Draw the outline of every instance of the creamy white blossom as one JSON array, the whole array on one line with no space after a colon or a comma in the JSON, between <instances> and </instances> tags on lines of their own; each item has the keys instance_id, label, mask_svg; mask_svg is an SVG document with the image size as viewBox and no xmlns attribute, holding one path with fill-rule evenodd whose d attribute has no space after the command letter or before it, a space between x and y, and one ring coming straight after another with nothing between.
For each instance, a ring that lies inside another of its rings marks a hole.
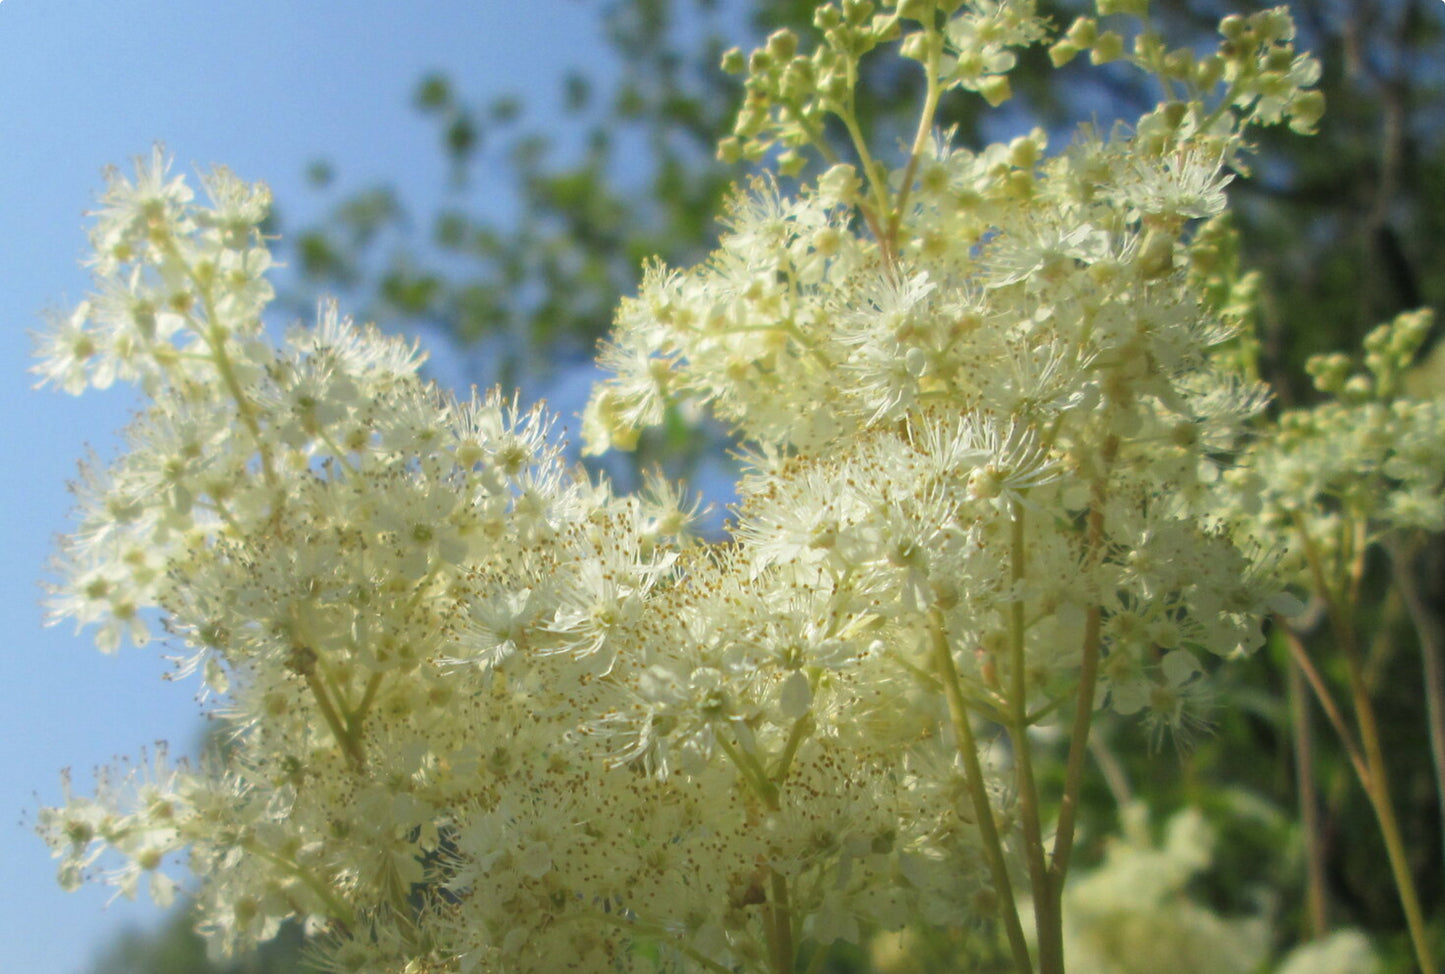
<instances>
[{"instance_id":1,"label":"creamy white blossom","mask_svg":"<svg viewBox=\"0 0 1445 974\"><path fill-rule=\"evenodd\" d=\"M767 175L733 195L717 252L694 268L649 267L598 360L607 372L582 417L588 451L633 447L644 429L704 408L730 428L749 459L728 539L704 544L691 533L699 507L656 476L633 498L568 466L546 413L495 392L461 401L423 381L417 347L347 320L332 303L273 343L262 326L271 262L260 227L270 196L222 168L205 175L200 202L158 149L130 181L112 173L92 233L97 293L40 339L39 377L70 392L134 381L148 397L117 461L85 471L76 532L62 542L51 613L94 629L102 650L163 633L207 684L227 745L192 768L156 762L40 816L67 885L91 874L133 895L144 878L158 901L173 894L165 864L186 851L204 934L218 954L254 946L294 919L318 936L323 970L388 972L693 970L791 973L804 953L918 923L960 927L997 911L1017 962L1028 963L1010 884L1025 865L1040 903L1057 902L1071 821L1047 851L1031 757L1038 728L1071 719L1084 733L1101 707L1172 731L1193 726L1210 678L1204 661L1254 649L1274 592L1270 559L1240 530L1218 469L1265 398L1218 348L1236 329L1191 272L1197 219L1215 215L1247 122L1308 112L1303 92L1237 84L1237 111L1195 99L1169 136L1150 121L1046 158L1042 132L970 153L939 132L895 167L838 165L795 193ZM972 0L941 24L911 3L820 5L815 50L779 32L754 62L732 152L758 155L780 145L788 174L830 113L844 117L861 54L898 36L934 95L962 88L1002 102L1016 51L1047 33L1030 1ZM1412 436L1379 466L1403 482L1435 445L1427 423ZM1242 75L1288 46L1279 24L1234 55ZM1058 929L1042 932L1043 971L1062 970ZM1404 519L1438 483L1424 482L1391 510ZM1307 60L1285 80L1306 84Z\"/></svg>"}]
</instances>

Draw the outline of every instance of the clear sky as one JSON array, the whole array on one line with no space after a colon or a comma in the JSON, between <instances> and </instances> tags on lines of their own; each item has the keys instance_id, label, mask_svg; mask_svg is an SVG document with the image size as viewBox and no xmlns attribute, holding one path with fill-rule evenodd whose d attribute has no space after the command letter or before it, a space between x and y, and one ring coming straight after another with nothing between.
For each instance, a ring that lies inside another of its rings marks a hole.
<instances>
[{"instance_id":1,"label":"clear sky","mask_svg":"<svg viewBox=\"0 0 1445 974\"><path fill-rule=\"evenodd\" d=\"M54 536L66 529L69 500L64 488L87 444L106 454L131 405L123 393L71 399L59 392L31 390L28 335L43 308L66 308L87 293L82 212L90 206L105 165L123 163L162 140L185 169L224 162L245 178L270 182L288 227L314 217L315 197L303 186L306 163L323 156L335 162L343 189L385 181L422 194L443 184L446 174L433 125L409 107L414 84L429 69L445 69L468 96L523 93L533 124L547 124L567 68L608 72L596 4L568 0L428 0L412 3L365 0L249 0L245 3L186 0L3 0L0 4L0 181L0 390L3 401L1 600L12 629L0 653L0 969L35 974L79 974L102 945L127 923L153 924L160 913L147 903L111 905L104 889L60 892L47 851L30 829L36 807L59 799L58 771L71 765L83 789L92 768L166 738L175 754L193 751L201 726L190 688L161 682L167 664L151 649L103 656L67 628L43 628L38 585Z\"/></svg>"}]
</instances>

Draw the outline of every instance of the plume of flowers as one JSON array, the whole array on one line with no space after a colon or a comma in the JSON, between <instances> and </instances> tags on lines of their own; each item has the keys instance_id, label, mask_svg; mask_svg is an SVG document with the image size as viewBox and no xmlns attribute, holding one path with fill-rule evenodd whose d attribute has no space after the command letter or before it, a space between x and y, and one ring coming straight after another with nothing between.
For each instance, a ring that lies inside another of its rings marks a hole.
<instances>
[{"instance_id":1,"label":"plume of flowers","mask_svg":"<svg viewBox=\"0 0 1445 974\"><path fill-rule=\"evenodd\" d=\"M321 307L314 324L268 338L264 189L213 170L200 202L157 150L132 180L112 173L92 230L97 294L42 335L38 375L69 392L133 381L148 398L116 462L83 470L77 529L61 546L52 613L93 629L102 650L161 634L203 680L228 735L196 766L157 760L43 812L39 824L69 884L88 877L168 897L183 854L214 950L242 950L298 919L317 935L324 970L410 972L670 969L783 973L877 930L998 919L1018 970L1034 970L1015 903L1020 873L1035 902L1039 971L1063 972L1061 907L1090 721L1101 707L1180 733L1202 718L1211 662L1253 650L1277 591L1269 557L1231 518L1219 466L1268 397L1236 367L1237 288L1202 271L1248 124L1284 121L1306 130L1318 114L1313 61L1295 54L1283 11L1226 20L1220 53L1187 63L1081 20L1052 48L1055 58L1131 59L1182 95L1108 137L1089 130L1053 156L1041 131L973 153L932 126L939 99L955 89L1005 101L1015 51L1050 32L1028 0L852 0L819 4L814 47L783 31L748 59L747 99L723 154L778 163L735 194L718 251L693 269L650 268L598 359L608 372L584 413L586 449L627 448L674 403L705 407L734 430L749 459L728 540L703 544L690 530L695 508L665 484L629 497L567 465L546 413L498 393L458 400L421 379L418 349ZM858 59L893 43L925 73L927 96L914 143L896 169L873 157L851 108ZM793 192L780 182L816 149L831 115L853 136L854 155ZM1033 770L1037 727L1069 729L1063 793L1044 796Z\"/></svg>"}]
</instances>

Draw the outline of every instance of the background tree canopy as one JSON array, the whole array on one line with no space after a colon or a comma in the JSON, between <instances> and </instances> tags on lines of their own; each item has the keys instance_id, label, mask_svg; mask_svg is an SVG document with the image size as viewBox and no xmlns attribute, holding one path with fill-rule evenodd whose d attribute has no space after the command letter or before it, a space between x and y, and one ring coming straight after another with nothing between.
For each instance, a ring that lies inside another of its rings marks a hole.
<instances>
[{"instance_id":1,"label":"background tree canopy","mask_svg":"<svg viewBox=\"0 0 1445 974\"><path fill-rule=\"evenodd\" d=\"M715 161L715 146L729 131L741 88L716 67L725 47L749 46L779 27L806 28L816 4L805 0L606 0L607 40L623 69L614 81L577 74L559 79L569 115L564 119L536 120L518 95L460 92L443 72L417 79L415 109L433 120L452 178L435 212L411 213L390 185L337 195L333 180L347 162L317 162L309 174L332 214L318 226L288 226L284 199L274 220L282 252L301 276L288 301L307 310L325 293L392 331L438 331L477 364L477 384L521 385L532 399L564 370L582 369L647 257L682 266L702 259L714 241L713 215L740 169ZM1259 142L1252 179L1231 186L1244 267L1257 269L1261 368L1285 405L1310 399L1303 361L1321 350L1354 348L1373 325L1411 307L1445 307L1445 110L1445 8L1435 0L1305 0L1295 5L1300 46L1322 61L1327 110L1316 137L1305 139L1271 128ZM1277 647L1236 670L1235 707L1217 712L1215 730L1179 761L1170 781L1151 780L1148 795L1163 813L1186 804L1201 806L1221 824L1220 858L1205 881L1205 897L1217 908L1245 910L1263 888L1280 898L1287 924L1275 936L1293 941L1305 928L1291 739L1316 721L1307 711L1291 715L1284 654ZM1372 671L1404 827L1428 913L1440 915L1445 848L1422 735L1417 651L1398 600L1381 598L1385 584L1367 579L1361 615L1377 635ZM1323 735L1315 757L1331 919L1365 928L1407 970L1402 924L1368 808L1352 786L1344 760ZM1013 77L1017 97L1002 115L988 115L981 98L959 98L941 116L972 146L1040 124L1059 143L1085 120L1103 126L1158 99L1124 72L1085 85L1054 71L1042 48L1031 51ZM128 936L96 965L97 974L220 972L274 973L299 969L295 930L262 955L227 966L210 965L180 913L155 936ZM907 65L893 62L867 81L863 116L876 134L897 131L915 111L920 90ZM1097 756L1107 772L1089 799L1085 834L1096 842L1115 826L1118 800L1152 772L1109 749L1106 725ZM1175 44L1212 37L1221 15L1269 7L1255 1L1153 0L1152 13ZM676 476L721 451L722 435L700 436L680 419L639 451L638 462L662 462ZM1417 566L1437 613L1445 601L1439 552L1425 552ZM946 944L919 948L909 969L950 969ZM1436 334L1434 356L1415 379L1438 390L1445 371ZM1048 2L1061 31L1085 9L1080 2ZM503 195L516 201L506 217L483 216L479 202ZM1371 565L1372 579L1385 577L1388 565Z\"/></svg>"}]
</instances>

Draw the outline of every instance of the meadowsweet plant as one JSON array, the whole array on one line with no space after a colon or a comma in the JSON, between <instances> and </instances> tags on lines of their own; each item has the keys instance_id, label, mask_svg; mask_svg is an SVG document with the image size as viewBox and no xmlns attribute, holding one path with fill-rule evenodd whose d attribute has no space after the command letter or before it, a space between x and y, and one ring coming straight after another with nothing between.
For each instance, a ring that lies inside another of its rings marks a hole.
<instances>
[{"instance_id":1,"label":"meadowsweet plant","mask_svg":"<svg viewBox=\"0 0 1445 974\"><path fill-rule=\"evenodd\" d=\"M695 538L696 503L658 479L634 497L566 466L547 415L498 393L456 400L419 378L416 347L353 324L331 305L275 342L266 333L265 190L214 169L200 202L159 151L109 182L92 233L97 293L42 336L38 374L69 392L133 381L147 398L118 461L82 470L78 527L61 550L52 613L93 628L102 650L161 634L202 682L227 733L195 766L154 754L40 815L67 886L90 878L169 899L183 856L205 934L218 954L248 948L297 919L317 936L317 962L331 972L819 970L835 946L911 925L994 931L1016 971L1064 972L1063 905L1091 720L1101 708L1143 719L1141 739L1188 732L1203 715L1213 663L1254 649L1277 594L1272 550L1245 533L1223 466L1268 394L1246 376L1237 344L1251 285L1223 260L1225 185L1244 166L1249 126L1284 122L1308 132L1322 107L1283 10L1225 19L1217 53L1170 49L1138 16L1144 3L1107 2L1060 34L1025 0L820 3L811 38L782 32L725 65L746 73L746 98L724 156L756 162L762 173L735 194L718 251L697 268L650 267L599 357L607 372L582 417L587 451L627 448L676 406L707 410L732 428L748 461L726 541ZM1129 127L1082 133L1052 155L1042 130L973 152L933 124L942 97L1006 101L1017 50L1043 42L1054 60L1126 61L1158 77L1168 99ZM894 155L870 142L852 108L860 60L890 50L917 64L926 86L914 140ZM1065 740L1062 792L1041 790L1042 728ZM823 174L792 187L814 153Z\"/></svg>"},{"instance_id":2,"label":"meadowsweet plant","mask_svg":"<svg viewBox=\"0 0 1445 974\"><path fill-rule=\"evenodd\" d=\"M1420 969L1428 974L1438 969L1393 801L1367 671L1369 663L1356 610L1371 550L1385 546L1395 564L1394 579L1418 638L1437 800L1445 806L1445 644L1414 580L1413 555L1445 531L1445 398L1413 395L1407 390L1409 370L1434 320L1429 309L1402 314L1368 333L1359 362L1342 352L1314 357L1306 366L1324 400L1314 407L1283 412L1269 435L1260 437L1229 477L1236 485L1235 499L1257 520L1259 529L1288 540L1283 568L1299 589L1310 593L1346 671L1351 717L1338 702L1302 638L1300 620L1278 620L1295 665L1301 669L1335 729L1378 821ZM1323 892L1311 891L1322 904Z\"/></svg>"}]
</instances>

